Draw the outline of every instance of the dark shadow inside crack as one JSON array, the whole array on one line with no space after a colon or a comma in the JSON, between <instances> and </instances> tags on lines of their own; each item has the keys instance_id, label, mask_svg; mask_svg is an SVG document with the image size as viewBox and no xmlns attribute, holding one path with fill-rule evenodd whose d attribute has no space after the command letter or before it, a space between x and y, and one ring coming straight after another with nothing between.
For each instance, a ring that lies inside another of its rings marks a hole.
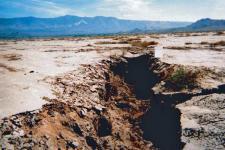
<instances>
[{"instance_id":1,"label":"dark shadow inside crack","mask_svg":"<svg viewBox=\"0 0 225 150\"><path fill-rule=\"evenodd\" d=\"M154 72L155 66L157 66L157 62L153 56L147 55L143 55L138 57L132 58L127 58L117 63L111 64L111 69L114 75L119 75L124 81L126 83L132 88L135 95L137 99L141 99L150 100L150 105L151 105L144 115L141 117L139 125L143 132L143 139L153 142L154 146L160 149L171 150L181 149L183 147L183 143L181 141L181 133L180 116L181 114L179 110L172 105L172 103L164 103L163 99L160 99L164 96L159 96L155 95L152 89L156 84L160 82L160 76Z\"/></svg>"},{"instance_id":2,"label":"dark shadow inside crack","mask_svg":"<svg viewBox=\"0 0 225 150\"><path fill-rule=\"evenodd\" d=\"M180 110L172 106L165 103L161 103L160 101L156 100L155 100L151 102L151 107L147 111L142 117L140 122L140 126L143 131L143 136L146 140L150 140L154 143L155 147L159 148L163 150L177 150L182 149L183 145L181 141L181 134L180 115L181 115Z\"/></svg>"},{"instance_id":3,"label":"dark shadow inside crack","mask_svg":"<svg viewBox=\"0 0 225 150\"><path fill-rule=\"evenodd\" d=\"M137 99L149 99L153 94L153 92L151 88L157 83L158 83L159 79L157 75L150 69L150 65L152 62L152 61L149 56L150 55L143 55L138 57L132 58L126 58L126 61L122 61L116 64L112 64L111 67L111 69L115 75L118 75L123 78L126 83L132 86Z\"/></svg>"}]
</instances>

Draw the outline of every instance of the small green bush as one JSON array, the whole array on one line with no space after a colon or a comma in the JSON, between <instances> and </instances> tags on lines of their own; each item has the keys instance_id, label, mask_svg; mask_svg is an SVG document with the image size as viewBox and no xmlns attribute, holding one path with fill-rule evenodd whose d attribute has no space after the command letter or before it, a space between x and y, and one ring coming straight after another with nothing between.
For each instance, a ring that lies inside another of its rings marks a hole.
<instances>
[{"instance_id":1,"label":"small green bush","mask_svg":"<svg viewBox=\"0 0 225 150\"><path fill-rule=\"evenodd\" d=\"M173 72L171 76L167 79L167 86L168 86L173 89L175 90L188 89L192 89L196 87L197 87L197 77L198 73L196 72L189 71L184 69L185 68L179 68Z\"/></svg>"}]
</instances>

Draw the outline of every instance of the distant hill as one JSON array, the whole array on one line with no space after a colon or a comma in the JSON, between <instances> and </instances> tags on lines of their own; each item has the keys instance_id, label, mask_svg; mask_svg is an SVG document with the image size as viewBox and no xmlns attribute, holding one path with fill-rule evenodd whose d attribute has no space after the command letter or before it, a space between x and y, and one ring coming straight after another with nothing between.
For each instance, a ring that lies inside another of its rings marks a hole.
<instances>
[{"instance_id":1,"label":"distant hill","mask_svg":"<svg viewBox=\"0 0 225 150\"><path fill-rule=\"evenodd\" d=\"M187 28L195 30L214 30L214 29L216 30L223 29L224 31L225 27L225 20L215 20L207 18L205 19L198 20L197 22L196 22L186 27Z\"/></svg>"},{"instance_id":2,"label":"distant hill","mask_svg":"<svg viewBox=\"0 0 225 150\"><path fill-rule=\"evenodd\" d=\"M187 32L204 31L214 31L225 30L225 20L218 20L206 18L207 19L203 19L196 21L196 22L189 25L185 27L177 28L166 30L164 31L171 32Z\"/></svg>"},{"instance_id":3,"label":"distant hill","mask_svg":"<svg viewBox=\"0 0 225 150\"><path fill-rule=\"evenodd\" d=\"M85 17L71 16L67 15L67 16L58 17L54 18L39 18L33 17L11 18L0 18L0 37L4 38L5 37L21 37L44 36L51 36L74 35L97 34L122 33L132 31L145 31L152 30L150 31L158 30L162 30L166 29L184 27L191 24L190 22L181 22L159 21L145 21L127 20L119 19L112 17L104 17L100 16L94 17Z\"/></svg>"}]
</instances>

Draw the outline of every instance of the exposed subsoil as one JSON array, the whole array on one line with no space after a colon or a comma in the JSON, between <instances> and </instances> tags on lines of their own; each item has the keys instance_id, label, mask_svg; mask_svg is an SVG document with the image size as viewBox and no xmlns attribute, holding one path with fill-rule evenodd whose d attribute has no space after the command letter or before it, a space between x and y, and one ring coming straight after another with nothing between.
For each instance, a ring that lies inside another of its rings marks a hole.
<instances>
[{"instance_id":1,"label":"exposed subsoil","mask_svg":"<svg viewBox=\"0 0 225 150\"><path fill-rule=\"evenodd\" d=\"M113 58L103 61L96 65L82 65L79 70L81 76L75 71L62 76L45 80L53 85L54 92L57 97L56 99L44 98L50 102L44 105L42 109L30 112L26 112L14 115L8 118L3 119L0 125L0 145L2 149L8 149L12 148L21 149L118 149L147 149L178 150L183 148L186 144L182 140L181 111L176 106L196 96L202 96L214 93L224 94L225 90L223 85L213 89L201 89L198 93L188 92L178 92L171 94L165 94L153 90L153 87L165 79L170 73L174 66L161 62L155 58L153 54L146 54L135 57L125 58Z\"/></svg>"}]
</instances>

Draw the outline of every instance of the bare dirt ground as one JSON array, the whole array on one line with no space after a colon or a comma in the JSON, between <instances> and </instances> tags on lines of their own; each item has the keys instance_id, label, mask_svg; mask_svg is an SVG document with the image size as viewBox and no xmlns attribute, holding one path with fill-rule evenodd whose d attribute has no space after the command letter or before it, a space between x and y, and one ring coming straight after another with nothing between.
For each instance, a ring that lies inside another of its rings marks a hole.
<instances>
[{"instance_id":1,"label":"bare dirt ground","mask_svg":"<svg viewBox=\"0 0 225 150\"><path fill-rule=\"evenodd\" d=\"M103 37L37 39L17 40L0 40L0 124L0 149L7 149L128 149L225 149L225 143L225 113L224 109L225 101L225 46L224 42L225 34L221 35L213 33L188 33L149 35L139 35Z\"/></svg>"}]
</instances>

